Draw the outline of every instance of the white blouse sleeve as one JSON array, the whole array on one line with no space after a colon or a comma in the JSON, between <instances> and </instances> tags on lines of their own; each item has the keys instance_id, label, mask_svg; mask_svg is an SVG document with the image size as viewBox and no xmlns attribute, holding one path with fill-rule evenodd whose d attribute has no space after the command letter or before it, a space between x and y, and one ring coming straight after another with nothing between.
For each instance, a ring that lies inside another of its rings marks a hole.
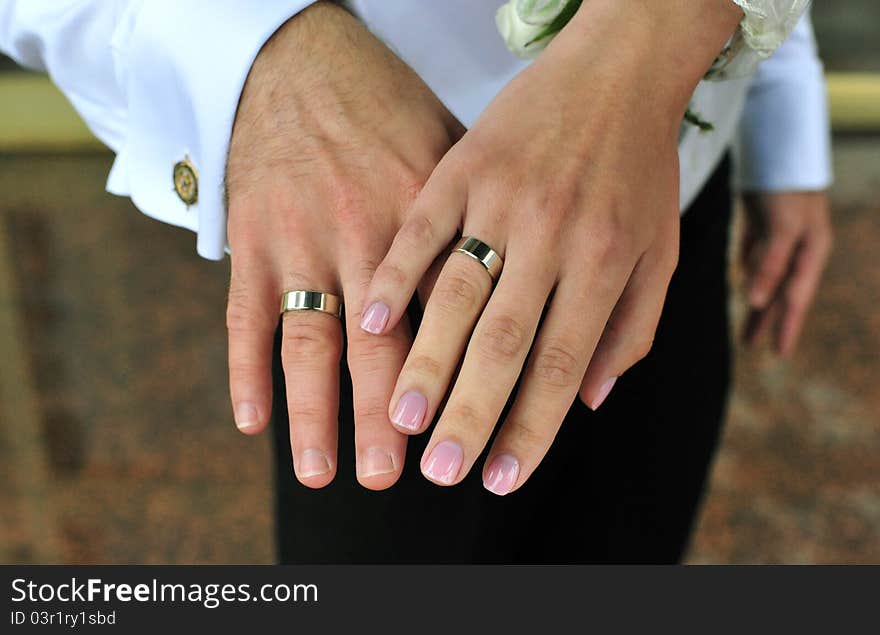
<instances>
[{"instance_id":1,"label":"white blouse sleeve","mask_svg":"<svg viewBox=\"0 0 880 635\"><path fill-rule=\"evenodd\" d=\"M266 40L286 21L315 0L263 0L254 3L231 0L0 0L0 49L24 66L48 72L95 134L117 154L107 185L109 192L130 196L137 207L147 215L198 232L198 254L211 259L222 259L226 242L225 229L224 180L226 156L239 97L253 60ZM197 177L197 201L188 205L175 191L173 177L174 165L186 159Z\"/></svg>"},{"instance_id":2,"label":"white blouse sleeve","mask_svg":"<svg viewBox=\"0 0 880 635\"><path fill-rule=\"evenodd\" d=\"M710 70L707 79L718 80L747 76L753 72L763 60L768 59L773 53L785 41L809 6L811 0L731 0L743 10L744 16L737 31Z\"/></svg>"},{"instance_id":3,"label":"white blouse sleeve","mask_svg":"<svg viewBox=\"0 0 880 635\"><path fill-rule=\"evenodd\" d=\"M791 36L774 55L760 66L750 85L735 147L736 162L735 181L740 190L755 191L824 190L832 183L830 128L824 74L808 14L801 21Z\"/></svg>"}]
</instances>

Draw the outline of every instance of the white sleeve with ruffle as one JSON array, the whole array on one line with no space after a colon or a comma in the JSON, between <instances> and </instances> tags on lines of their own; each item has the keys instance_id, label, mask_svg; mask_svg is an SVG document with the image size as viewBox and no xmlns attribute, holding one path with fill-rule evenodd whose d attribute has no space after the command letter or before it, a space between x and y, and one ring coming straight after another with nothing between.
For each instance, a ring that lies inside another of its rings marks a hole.
<instances>
[{"instance_id":1,"label":"white sleeve with ruffle","mask_svg":"<svg viewBox=\"0 0 880 635\"><path fill-rule=\"evenodd\" d=\"M737 31L716 61L707 75L707 79L720 80L745 76L754 72L762 61L768 59L786 40L808 8L811 0L731 0L743 10L744 16Z\"/></svg>"}]
</instances>

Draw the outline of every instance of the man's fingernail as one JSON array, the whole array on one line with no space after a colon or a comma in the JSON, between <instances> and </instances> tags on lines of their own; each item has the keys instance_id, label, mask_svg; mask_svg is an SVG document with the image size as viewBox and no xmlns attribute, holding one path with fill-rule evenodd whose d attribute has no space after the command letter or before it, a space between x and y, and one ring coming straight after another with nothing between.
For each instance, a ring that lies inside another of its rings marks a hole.
<instances>
[{"instance_id":1,"label":"man's fingernail","mask_svg":"<svg viewBox=\"0 0 880 635\"><path fill-rule=\"evenodd\" d=\"M374 447L363 452L359 458L357 465L358 476L362 478L391 473L396 471L395 463L392 454L385 449Z\"/></svg>"},{"instance_id":2,"label":"man's fingernail","mask_svg":"<svg viewBox=\"0 0 880 635\"><path fill-rule=\"evenodd\" d=\"M397 406L391 419L395 425L408 431L415 432L419 430L423 423L427 409L427 399L420 393L413 391L408 391L402 395L398 402Z\"/></svg>"},{"instance_id":3,"label":"man's fingernail","mask_svg":"<svg viewBox=\"0 0 880 635\"><path fill-rule=\"evenodd\" d=\"M360 325L363 330L372 334L380 334L386 326L390 316L390 309L384 302L374 302L364 313L361 320Z\"/></svg>"},{"instance_id":4,"label":"man's fingernail","mask_svg":"<svg viewBox=\"0 0 880 635\"><path fill-rule=\"evenodd\" d=\"M450 441L443 441L434 447L424 465L423 474L430 479L445 484L452 484L456 478L463 462L463 451L457 443Z\"/></svg>"},{"instance_id":5,"label":"man's fingernail","mask_svg":"<svg viewBox=\"0 0 880 635\"><path fill-rule=\"evenodd\" d=\"M317 449L307 449L301 452L297 474L301 478L308 478L328 473L331 469L330 461L326 453Z\"/></svg>"},{"instance_id":6,"label":"man's fingernail","mask_svg":"<svg viewBox=\"0 0 880 635\"><path fill-rule=\"evenodd\" d=\"M519 472L519 464L516 458L508 454L502 454L495 457L491 463L483 481L485 488L489 491L500 496L504 496L512 490L516 483Z\"/></svg>"},{"instance_id":7,"label":"man's fingernail","mask_svg":"<svg viewBox=\"0 0 880 635\"><path fill-rule=\"evenodd\" d=\"M598 409L606 399L614 386L618 378L616 377L612 377L605 382L601 387L596 397L591 405L591 407L594 411Z\"/></svg>"},{"instance_id":8,"label":"man's fingernail","mask_svg":"<svg viewBox=\"0 0 880 635\"><path fill-rule=\"evenodd\" d=\"M236 405L234 413L235 423L239 430L251 430L259 425L257 409L253 404L246 402L242 402Z\"/></svg>"},{"instance_id":9,"label":"man's fingernail","mask_svg":"<svg viewBox=\"0 0 880 635\"><path fill-rule=\"evenodd\" d=\"M758 308L763 308L767 301L766 293L760 288L756 288L751 291L749 295L749 301L752 306Z\"/></svg>"}]
</instances>

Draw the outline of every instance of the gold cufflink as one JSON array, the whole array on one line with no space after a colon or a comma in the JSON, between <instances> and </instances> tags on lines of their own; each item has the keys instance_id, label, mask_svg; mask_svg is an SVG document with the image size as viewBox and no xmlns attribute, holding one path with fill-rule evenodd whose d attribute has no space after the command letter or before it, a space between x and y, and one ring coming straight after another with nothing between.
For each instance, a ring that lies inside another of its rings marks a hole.
<instances>
[{"instance_id":1,"label":"gold cufflink","mask_svg":"<svg viewBox=\"0 0 880 635\"><path fill-rule=\"evenodd\" d=\"M173 179L175 192L188 208L196 203L198 199L198 174L195 168L190 161L188 155L183 159L175 164L173 170Z\"/></svg>"}]
</instances>

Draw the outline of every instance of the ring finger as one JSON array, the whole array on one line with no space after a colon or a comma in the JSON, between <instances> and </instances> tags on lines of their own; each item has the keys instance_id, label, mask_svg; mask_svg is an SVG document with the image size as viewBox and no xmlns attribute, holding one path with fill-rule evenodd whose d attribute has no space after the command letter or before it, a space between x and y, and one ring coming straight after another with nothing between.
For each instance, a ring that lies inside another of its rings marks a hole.
<instances>
[{"instance_id":1,"label":"ring finger","mask_svg":"<svg viewBox=\"0 0 880 635\"><path fill-rule=\"evenodd\" d=\"M518 259L512 252L498 285L473 332L460 372L421 462L423 475L437 484L450 485L458 482L466 475L488 440L513 389L534 337L547 298L556 277L551 269L538 267L525 258Z\"/></svg>"},{"instance_id":2,"label":"ring finger","mask_svg":"<svg viewBox=\"0 0 880 635\"><path fill-rule=\"evenodd\" d=\"M397 381L390 405L389 415L393 424L398 430L410 434L420 433L430 423L447 389L476 322L492 290L493 282L485 267L472 257L456 251L450 255L439 276L425 308L423 319L412 347ZM497 240L491 244L495 250L502 249ZM485 233L474 234L483 237Z\"/></svg>"},{"instance_id":3,"label":"ring finger","mask_svg":"<svg viewBox=\"0 0 880 635\"><path fill-rule=\"evenodd\" d=\"M339 365L342 348L342 336L340 320L333 315L316 310L295 310L283 314L281 359L285 377L294 470L299 481L309 487L318 488L329 484L335 475L337 450L339 386ZM306 290L334 292L336 286L330 275L288 278L283 291Z\"/></svg>"}]
</instances>

